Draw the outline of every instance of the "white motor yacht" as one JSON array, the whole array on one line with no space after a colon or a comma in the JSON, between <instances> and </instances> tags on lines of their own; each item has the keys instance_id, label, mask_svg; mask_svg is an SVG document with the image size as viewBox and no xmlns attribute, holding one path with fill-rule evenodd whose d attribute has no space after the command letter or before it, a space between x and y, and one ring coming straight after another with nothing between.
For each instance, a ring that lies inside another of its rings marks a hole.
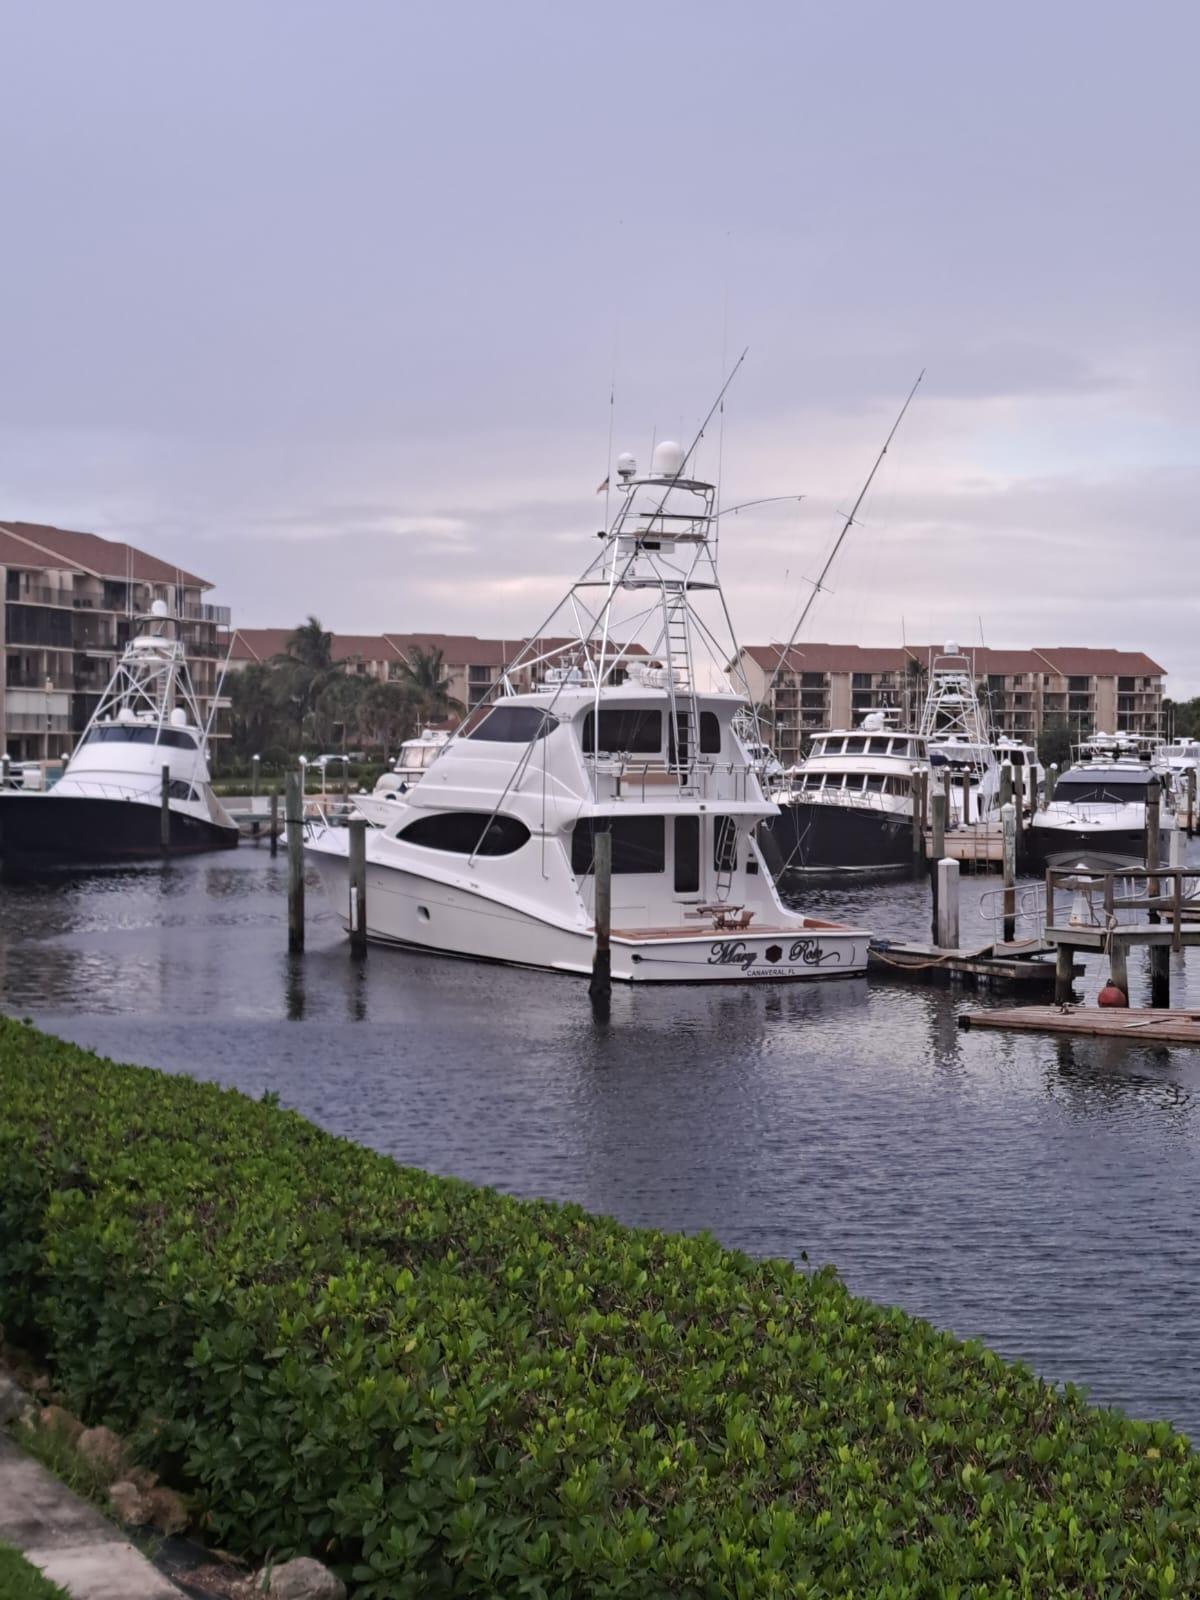
<instances>
[{"instance_id":1,"label":"white motor yacht","mask_svg":"<svg viewBox=\"0 0 1200 1600\"><path fill-rule=\"evenodd\" d=\"M1151 781L1161 782L1159 862L1169 860L1170 834L1174 831L1173 796L1168 776L1136 754L1123 756L1090 756L1069 768L1058 778L1051 803L1034 813L1026 833L1026 846L1031 864L1040 867L1069 867L1081 863L1090 868L1105 869L1145 865L1148 791Z\"/></svg>"},{"instance_id":2,"label":"white motor yacht","mask_svg":"<svg viewBox=\"0 0 1200 1600\"><path fill-rule=\"evenodd\" d=\"M59 781L47 791L9 790L0 795L0 861L9 867L131 860L158 855L162 849L163 772L165 768L171 854L235 847L239 829L213 793L207 760L207 733L190 680L183 645L164 602L156 600L149 615L137 619L143 630L131 639Z\"/></svg>"},{"instance_id":3,"label":"white motor yacht","mask_svg":"<svg viewBox=\"0 0 1200 1600\"><path fill-rule=\"evenodd\" d=\"M865 973L868 932L805 916L783 906L754 834L758 824L777 813L735 724L753 713L747 693L730 691L723 669L738 656L717 575L718 520L713 484L687 475L690 452L668 441L656 446L649 474L639 476L632 456L618 458L620 507L596 557L531 641L573 635L550 649L531 642L502 677L496 695L456 730L420 781L393 803L387 827L366 830L367 938L381 943L575 974L591 972L595 939L595 840L604 831L611 839L611 976L631 982L812 979ZM348 830L331 826L308 829L305 851L347 926L350 917ZM514 693L516 669L534 688Z\"/></svg>"},{"instance_id":4,"label":"white motor yacht","mask_svg":"<svg viewBox=\"0 0 1200 1600\"><path fill-rule=\"evenodd\" d=\"M815 735L807 757L787 772L784 783L771 794L781 813L764 825L780 852L783 873L875 873L912 868L913 772L926 766L924 739L899 727L898 712L869 711L856 730L837 729Z\"/></svg>"}]
</instances>

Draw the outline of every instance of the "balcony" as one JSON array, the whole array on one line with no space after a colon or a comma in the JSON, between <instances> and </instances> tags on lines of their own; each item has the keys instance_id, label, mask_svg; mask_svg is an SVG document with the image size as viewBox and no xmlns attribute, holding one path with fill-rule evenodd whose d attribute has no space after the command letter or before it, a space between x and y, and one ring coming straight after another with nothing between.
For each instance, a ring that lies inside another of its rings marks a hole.
<instances>
[{"instance_id":1,"label":"balcony","mask_svg":"<svg viewBox=\"0 0 1200 1600\"><path fill-rule=\"evenodd\" d=\"M185 603L179 611L183 620L207 623L222 627L229 628L231 621L231 612L230 607L205 603Z\"/></svg>"},{"instance_id":2,"label":"balcony","mask_svg":"<svg viewBox=\"0 0 1200 1600\"><path fill-rule=\"evenodd\" d=\"M46 605L64 608L72 608L75 602L72 591L68 588L60 588L43 585L14 585L10 583L6 591L6 599L7 603Z\"/></svg>"}]
</instances>

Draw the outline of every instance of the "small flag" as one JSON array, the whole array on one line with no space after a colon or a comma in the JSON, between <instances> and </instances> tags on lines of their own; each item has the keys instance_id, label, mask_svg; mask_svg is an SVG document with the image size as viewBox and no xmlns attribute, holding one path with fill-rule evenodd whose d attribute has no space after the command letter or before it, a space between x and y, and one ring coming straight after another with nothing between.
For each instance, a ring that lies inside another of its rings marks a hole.
<instances>
[{"instance_id":1,"label":"small flag","mask_svg":"<svg viewBox=\"0 0 1200 1600\"><path fill-rule=\"evenodd\" d=\"M607 476L598 487L596 491L597 494L603 493L607 491L609 487L609 477Z\"/></svg>"}]
</instances>

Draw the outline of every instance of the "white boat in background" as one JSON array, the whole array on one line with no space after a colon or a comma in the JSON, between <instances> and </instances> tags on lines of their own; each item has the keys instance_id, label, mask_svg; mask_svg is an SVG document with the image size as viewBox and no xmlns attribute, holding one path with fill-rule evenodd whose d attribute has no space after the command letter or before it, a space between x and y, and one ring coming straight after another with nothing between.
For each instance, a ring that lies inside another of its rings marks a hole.
<instances>
[{"instance_id":1,"label":"white boat in background","mask_svg":"<svg viewBox=\"0 0 1200 1600\"><path fill-rule=\"evenodd\" d=\"M771 792L781 814L764 825L780 852L780 872L801 874L890 872L912 869L913 773L927 766L924 740L899 726L899 712L878 710L867 713L858 727L815 734L807 757L787 772L784 783Z\"/></svg>"},{"instance_id":2,"label":"white boat in background","mask_svg":"<svg viewBox=\"0 0 1200 1600\"><path fill-rule=\"evenodd\" d=\"M155 601L150 614L137 619L143 630L131 639L59 781L47 791L8 790L0 794L0 859L8 868L135 860L161 853L163 771L166 767L170 853L190 853L237 846L238 827L213 793L207 760L207 733L193 689L177 627L164 602Z\"/></svg>"},{"instance_id":3,"label":"white boat in background","mask_svg":"<svg viewBox=\"0 0 1200 1600\"><path fill-rule=\"evenodd\" d=\"M991 731L976 690L974 663L952 640L930 662L926 697L918 732L925 745L933 781L947 784L948 806L947 825L971 824L985 819L998 801L1000 768L993 747Z\"/></svg>"},{"instance_id":4,"label":"white boat in background","mask_svg":"<svg viewBox=\"0 0 1200 1600\"><path fill-rule=\"evenodd\" d=\"M1163 863L1169 860L1171 834L1175 831L1174 796L1169 776L1136 753L1120 756L1090 755L1083 752L1095 747L1095 739L1079 749L1084 757L1058 777L1052 801L1033 815L1026 833L1026 847L1031 863L1039 868L1083 866L1099 870L1146 864L1147 799L1150 782L1157 781L1161 784L1159 860Z\"/></svg>"},{"instance_id":5,"label":"white boat in background","mask_svg":"<svg viewBox=\"0 0 1200 1600\"><path fill-rule=\"evenodd\" d=\"M450 731L425 727L419 735L403 742L394 765L378 779L371 794L355 796L355 806L375 826L385 826L391 819L396 804L412 787L423 778L450 741Z\"/></svg>"},{"instance_id":6,"label":"white boat in background","mask_svg":"<svg viewBox=\"0 0 1200 1600\"><path fill-rule=\"evenodd\" d=\"M379 943L576 974L591 973L595 938L595 840L602 831L611 839L611 976L629 982L794 980L859 975L867 970L868 932L805 916L783 906L754 834L760 822L777 813L739 730L754 714L747 695L722 687L726 664L738 657L715 565L718 524L713 484L686 475L690 452L666 441L656 447L650 472L639 476L632 456L618 458L620 506L599 553L532 639L569 638L550 649L530 643L503 674L495 696L455 731L419 782L390 802L388 826L366 832L367 937ZM348 829L310 827L305 848L343 922L350 923ZM514 693L516 669L536 686Z\"/></svg>"}]
</instances>

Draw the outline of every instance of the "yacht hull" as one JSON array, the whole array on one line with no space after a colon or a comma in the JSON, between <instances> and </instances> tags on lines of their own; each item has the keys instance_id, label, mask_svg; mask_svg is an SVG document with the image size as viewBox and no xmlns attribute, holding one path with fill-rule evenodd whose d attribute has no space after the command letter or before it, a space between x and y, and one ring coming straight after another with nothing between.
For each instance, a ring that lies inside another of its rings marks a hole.
<instances>
[{"instance_id":1,"label":"yacht hull","mask_svg":"<svg viewBox=\"0 0 1200 1600\"><path fill-rule=\"evenodd\" d=\"M565 928L511 906L398 868L367 862L367 940L439 955L591 976L595 933L590 927ZM702 982L793 981L865 975L870 934L795 916L763 928L719 930L714 927L635 929L613 928L611 938L612 978L624 982ZM305 853L319 871L323 887L344 927L349 928L349 876L346 855L311 847Z\"/></svg>"},{"instance_id":2,"label":"yacht hull","mask_svg":"<svg viewBox=\"0 0 1200 1600\"><path fill-rule=\"evenodd\" d=\"M128 861L153 858L162 854L160 808L140 800L60 795L48 794L0 795L0 861L7 867L38 867ZM173 808L170 813L170 854L195 853L237 847L237 826L224 827Z\"/></svg>"},{"instance_id":3,"label":"yacht hull","mask_svg":"<svg viewBox=\"0 0 1200 1600\"><path fill-rule=\"evenodd\" d=\"M912 818L896 812L800 801L780 802L780 815L769 819L761 828L770 836L782 859L784 873L890 871L912 866Z\"/></svg>"},{"instance_id":4,"label":"yacht hull","mask_svg":"<svg viewBox=\"0 0 1200 1600\"><path fill-rule=\"evenodd\" d=\"M1144 866L1146 860L1145 831L1137 828L1110 829L1083 825L1076 827L1040 827L1035 823L1025 832L1028 864L1035 869L1069 868L1081 863L1090 869L1105 870ZM1168 859L1170 834L1165 831L1160 836L1160 863Z\"/></svg>"}]
</instances>

